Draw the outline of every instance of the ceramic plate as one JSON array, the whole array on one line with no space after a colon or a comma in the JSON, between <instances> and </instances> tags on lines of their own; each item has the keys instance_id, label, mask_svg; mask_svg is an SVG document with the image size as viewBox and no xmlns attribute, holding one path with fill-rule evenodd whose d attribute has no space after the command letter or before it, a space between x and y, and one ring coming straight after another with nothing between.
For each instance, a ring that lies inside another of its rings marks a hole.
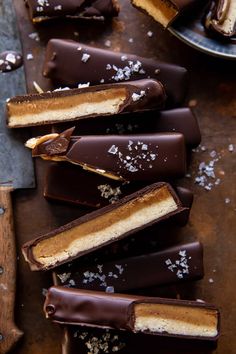
<instances>
[{"instance_id":1,"label":"ceramic plate","mask_svg":"<svg viewBox=\"0 0 236 354\"><path fill-rule=\"evenodd\" d=\"M172 34L190 46L203 52L211 55L227 59L236 59L236 38L222 40L215 37L211 37L210 34L205 31L202 22L203 15L201 11L201 13L197 13L195 18L191 17L181 18L170 27L169 30Z\"/></svg>"}]
</instances>

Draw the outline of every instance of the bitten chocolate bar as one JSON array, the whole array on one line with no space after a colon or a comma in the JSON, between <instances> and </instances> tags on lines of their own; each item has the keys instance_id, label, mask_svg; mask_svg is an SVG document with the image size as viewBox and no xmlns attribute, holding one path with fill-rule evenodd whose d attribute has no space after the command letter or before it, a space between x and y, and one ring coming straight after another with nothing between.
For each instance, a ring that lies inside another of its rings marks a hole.
<instances>
[{"instance_id":1,"label":"bitten chocolate bar","mask_svg":"<svg viewBox=\"0 0 236 354\"><path fill-rule=\"evenodd\" d=\"M17 96L10 99L7 103L7 113L8 117L7 122L9 128L40 125L57 123L77 120L85 118L118 114L121 113L142 111L163 108L166 97L164 89L161 83L155 80L146 79L133 82L94 86L77 89L55 91L51 92L21 96Z\"/></svg>"},{"instance_id":2,"label":"bitten chocolate bar","mask_svg":"<svg viewBox=\"0 0 236 354\"><path fill-rule=\"evenodd\" d=\"M48 166L44 188L44 195L47 199L56 200L64 202L96 208L102 207L113 203L125 196L132 193L145 186L145 183L124 183L110 179L109 181L106 177L83 170L72 164L62 163L55 163ZM175 217L183 222L179 222L185 225L187 222L193 199L193 193L188 189L181 187L176 187L176 191L182 204L186 209Z\"/></svg>"},{"instance_id":3,"label":"bitten chocolate bar","mask_svg":"<svg viewBox=\"0 0 236 354\"><path fill-rule=\"evenodd\" d=\"M69 267L66 265L54 272L54 284L67 287L73 287L81 289L94 290L98 291L102 290L114 292L125 292L132 290L185 281L197 279L201 279L204 275L203 266L203 252L202 245L198 242L195 242L167 248L162 251L129 258L119 259L115 261L94 263L74 262Z\"/></svg>"},{"instance_id":4,"label":"bitten chocolate bar","mask_svg":"<svg viewBox=\"0 0 236 354\"><path fill-rule=\"evenodd\" d=\"M215 0L211 1L210 8L206 17L205 24L206 28L211 30L215 32L219 35L227 37L233 37L236 33L236 0Z\"/></svg>"},{"instance_id":5,"label":"bitten chocolate bar","mask_svg":"<svg viewBox=\"0 0 236 354\"><path fill-rule=\"evenodd\" d=\"M83 216L70 223L26 243L22 248L24 257L29 264L32 270L44 270L52 268L100 248L106 245L128 236L139 230L143 229L180 212L182 208L179 200L173 189L167 183L155 183L128 196L120 200L115 203Z\"/></svg>"},{"instance_id":6,"label":"bitten chocolate bar","mask_svg":"<svg viewBox=\"0 0 236 354\"><path fill-rule=\"evenodd\" d=\"M185 144L183 135L178 133L147 134L143 135L120 135L69 137L70 142L68 148L64 146L65 136L67 133L71 134L71 129L59 135L55 134L55 138L48 136L28 140L26 146L33 148L32 156L40 156L46 159L59 161L60 160L65 161L82 166L85 169L102 175L112 179L130 181L151 181L164 180L173 178L184 177L186 170L186 159Z\"/></svg>"},{"instance_id":7,"label":"bitten chocolate bar","mask_svg":"<svg viewBox=\"0 0 236 354\"><path fill-rule=\"evenodd\" d=\"M43 70L44 76L52 79L54 83L64 86L75 87L79 84L88 82L92 85L97 85L103 83L109 83L134 80L138 80L146 78L152 78L160 81L164 85L167 95L167 105L176 105L182 103L186 95L187 83L187 72L185 68L175 65L166 63L149 58L145 58L138 56L125 53L119 53L90 46L85 45L74 41L59 39L52 39L48 42Z\"/></svg>"},{"instance_id":8,"label":"bitten chocolate bar","mask_svg":"<svg viewBox=\"0 0 236 354\"><path fill-rule=\"evenodd\" d=\"M33 22L36 23L48 20L55 18L66 17L66 18L81 19L104 20L118 15L119 11L119 6L117 0L25 0L26 5L29 9L30 16Z\"/></svg>"},{"instance_id":9,"label":"bitten chocolate bar","mask_svg":"<svg viewBox=\"0 0 236 354\"><path fill-rule=\"evenodd\" d=\"M132 5L144 12L145 12L152 17L164 27L168 27L178 16L195 3L200 2L200 0L158 0L154 1L148 0L131 0Z\"/></svg>"},{"instance_id":10,"label":"bitten chocolate bar","mask_svg":"<svg viewBox=\"0 0 236 354\"><path fill-rule=\"evenodd\" d=\"M155 335L205 339L206 340L216 340L219 335L219 312L217 308L212 305L195 301L189 301L130 295L118 294L111 294L86 290L71 289L67 289L63 287L51 287L47 293L44 308L46 317L57 323L78 325L91 327L110 328L129 331L137 333L145 333Z\"/></svg>"}]
</instances>

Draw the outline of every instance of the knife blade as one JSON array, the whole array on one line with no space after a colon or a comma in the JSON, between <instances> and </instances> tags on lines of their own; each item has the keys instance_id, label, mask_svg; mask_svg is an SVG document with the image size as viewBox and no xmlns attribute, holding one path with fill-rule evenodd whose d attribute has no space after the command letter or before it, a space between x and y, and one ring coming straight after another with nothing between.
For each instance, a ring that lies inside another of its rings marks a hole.
<instances>
[{"instance_id":1,"label":"knife blade","mask_svg":"<svg viewBox=\"0 0 236 354\"><path fill-rule=\"evenodd\" d=\"M16 327L14 320L14 312L16 281L16 255L14 231L13 214L11 200L11 192L16 189L21 188L33 188L35 185L33 163L30 154L24 146L24 142L28 137L27 132L21 131L10 131L6 128L5 117L5 102L7 98L19 94L25 93L25 85L23 69L22 68L15 71L4 73L0 73L0 354L6 354L24 333ZM7 50L19 51L20 49L16 27L16 21L10 0L0 0L0 52Z\"/></svg>"}]
</instances>

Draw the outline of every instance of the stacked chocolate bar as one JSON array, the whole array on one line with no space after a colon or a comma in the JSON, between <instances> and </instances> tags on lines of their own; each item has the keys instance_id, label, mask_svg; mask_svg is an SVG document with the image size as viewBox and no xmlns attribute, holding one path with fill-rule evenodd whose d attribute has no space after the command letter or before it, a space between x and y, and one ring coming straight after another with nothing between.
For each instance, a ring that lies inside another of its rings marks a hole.
<instances>
[{"instance_id":1,"label":"stacked chocolate bar","mask_svg":"<svg viewBox=\"0 0 236 354\"><path fill-rule=\"evenodd\" d=\"M32 149L32 155L48 161L48 168L44 192L45 198L91 207L87 214L23 245L23 254L31 269L37 271L53 269L54 286L48 290L44 307L45 315L54 322L66 325L63 341L63 353L111 353L117 351L125 354L140 353L151 342L154 350L161 338L167 337L167 344L174 339L178 341L185 340L191 345L195 339L199 342L215 342L219 335L219 312L217 308L204 302L170 299L136 294L142 289L148 294L151 287L203 278L203 246L197 241L161 249L158 240L165 229L173 233L175 227L183 226L187 223L193 199L192 192L177 185L177 179L185 176L192 148L198 146L201 138L197 120L189 108L177 108L185 98L187 73L184 68L133 55L103 50L68 40L51 39L47 47L43 72L55 85L56 91L13 97L7 103L7 123L9 128L18 128L67 122L67 128L56 125L50 133L28 140L26 146ZM75 8L72 0L65 8L55 1L52 8L46 1L33 1L27 0L33 22L59 16L85 17L91 7L96 8L101 1L83 1ZM116 2L106 1L116 8Z\"/></svg>"}]
</instances>

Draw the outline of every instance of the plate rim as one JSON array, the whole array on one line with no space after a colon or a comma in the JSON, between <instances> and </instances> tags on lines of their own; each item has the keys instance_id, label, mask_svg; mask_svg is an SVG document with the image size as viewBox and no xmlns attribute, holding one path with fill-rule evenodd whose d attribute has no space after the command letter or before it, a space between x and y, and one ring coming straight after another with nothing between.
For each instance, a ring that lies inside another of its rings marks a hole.
<instances>
[{"instance_id":1,"label":"plate rim","mask_svg":"<svg viewBox=\"0 0 236 354\"><path fill-rule=\"evenodd\" d=\"M198 43L193 40L182 33L181 28L175 28L173 23L173 25L168 28L168 31L177 38L183 42L191 47L200 51L205 54L207 54L218 58L232 60L236 60L236 52L233 54L226 53L208 48L200 43ZM191 29L184 27L185 28L189 31L191 31ZM196 33L192 31L195 35L196 35Z\"/></svg>"}]
</instances>

